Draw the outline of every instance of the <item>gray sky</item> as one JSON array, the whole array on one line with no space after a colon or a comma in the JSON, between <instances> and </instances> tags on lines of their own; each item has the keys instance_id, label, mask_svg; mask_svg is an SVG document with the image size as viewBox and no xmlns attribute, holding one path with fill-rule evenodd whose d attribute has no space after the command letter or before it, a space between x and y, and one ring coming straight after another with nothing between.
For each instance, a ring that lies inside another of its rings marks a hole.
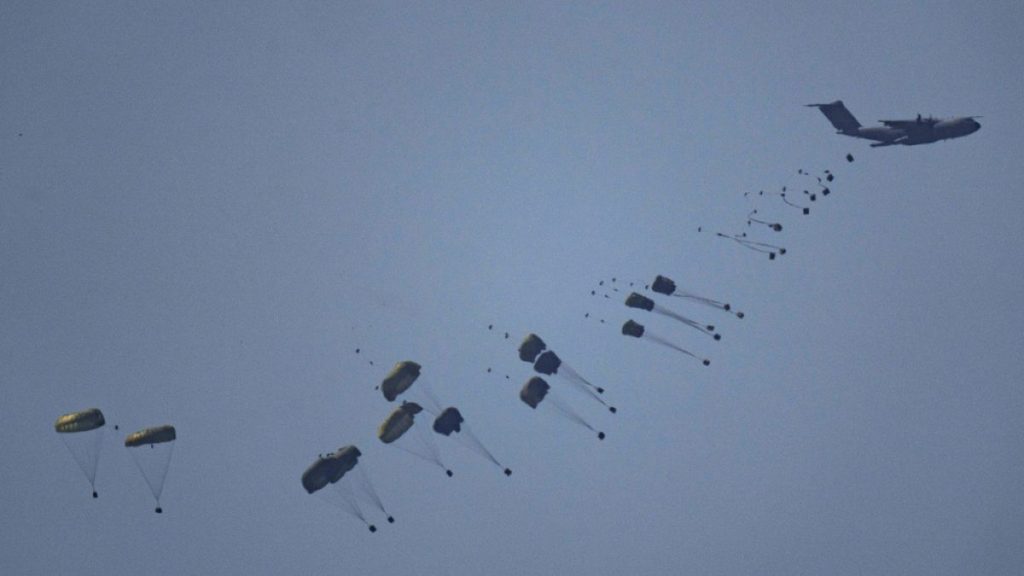
<instances>
[{"instance_id":1,"label":"gray sky","mask_svg":"<svg viewBox=\"0 0 1024 576\"><path fill-rule=\"evenodd\" d=\"M1019 3L823 3L676 5L306 4L300 8L261 3L6 3L0 9L0 407L7 434L0 453L0 571L7 573L378 573L401 569L423 574L1009 574L1024 566L1024 410L1021 299L1024 123L1021 112L1024 10ZM423 378L444 401L459 405L483 441L516 472L510 479L455 442L440 442L455 478L375 439L375 427L391 408L372 388L393 362L409 358L424 364ZM649 280L662 272L695 292L730 300L748 314L743 321L677 301L665 305L720 326L718 344L662 317L631 315L651 329L713 359L711 368L616 332L625 307L588 295L599 279ZM564 395L609 436L604 443L548 411L531 412L516 397L529 372L511 346L486 331L491 322L519 337L534 330L621 409L615 417L567 390ZM397 522L371 535L358 521L302 490L298 477L316 455L353 442ZM867 143L838 136L818 112L801 105L842 98L864 124L892 117L983 115L981 132L964 139L918 147L868 148ZM51 427L58 414L100 406L110 422L98 468L98 501ZM179 434L160 515L121 441L128 430L167 423ZM744 199L743 192L797 184L796 169L835 171L834 191L806 216ZM739 231L754 206L784 221L787 256L773 261L711 236L708 230Z\"/></svg>"}]
</instances>

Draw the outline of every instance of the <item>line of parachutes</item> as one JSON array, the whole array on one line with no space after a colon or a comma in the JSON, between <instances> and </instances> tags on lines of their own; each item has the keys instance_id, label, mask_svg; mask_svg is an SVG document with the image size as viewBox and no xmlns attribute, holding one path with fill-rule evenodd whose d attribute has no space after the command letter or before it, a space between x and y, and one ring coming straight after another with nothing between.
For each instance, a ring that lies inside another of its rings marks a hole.
<instances>
[{"instance_id":1,"label":"line of parachutes","mask_svg":"<svg viewBox=\"0 0 1024 576\"><path fill-rule=\"evenodd\" d=\"M430 432L456 440L500 469L509 477L512 473L477 436L456 406L445 407L425 381L416 388L428 406L406 399L386 417L377 430L378 439L439 467L450 477L454 474L445 464ZM368 505L382 513L388 523L396 522L370 479L365 465L360 463L361 452L355 445L345 445L332 452L319 455L300 476L302 486L308 493L323 496L376 532L378 528L363 508ZM556 377L616 414L617 408L604 401L604 388L592 383L564 361L536 334L528 333L517 349L519 359L531 365L536 375L530 377L519 392L520 400L531 409L548 404L561 416L605 439L606 435L587 420L541 376ZM56 420L55 428L92 488L92 498L97 498L96 475L106 419L98 408L64 414ZM160 499L177 436L175 426L165 425L140 430L128 435L124 440L156 503L156 513L162 513ZM716 340L722 339L714 325L699 322L658 304L651 298L632 289L624 302L628 308L649 311L675 320ZM393 402L409 390L420 377L422 366L409 360L397 363L378 386L387 402ZM683 299L726 312L741 320L745 313L733 310L730 303L678 289L675 281L659 274L652 283L643 287L658 294ZM621 327L621 335L650 341L710 365L710 361L649 330L633 319L627 319ZM715 236L730 240L749 250L768 254L770 260L787 253L784 247L750 238L747 233L729 234L717 232ZM817 177L801 169L796 174L803 179L814 179L818 190L803 189L804 197L811 203L832 193L828 185L836 178L829 169ZM747 227L764 227L774 232L783 232L783 223L762 218L756 207L747 214ZM806 216L810 207L791 201L784 185L778 194L786 206L798 209ZM434 416L430 431L416 421L424 412ZM617 286L605 287L602 280L598 286L619 293ZM854 162L852 155L847 154L847 162ZM757 196L766 196L762 189Z\"/></svg>"},{"instance_id":2,"label":"line of parachutes","mask_svg":"<svg viewBox=\"0 0 1024 576\"><path fill-rule=\"evenodd\" d=\"M93 498L99 498L96 486L96 476L106 422L104 414L97 407L69 413L57 418L54 428L90 484ZM160 500L177 436L175 427L170 425L140 429L126 436L124 443L156 502L155 513L163 513Z\"/></svg>"}]
</instances>

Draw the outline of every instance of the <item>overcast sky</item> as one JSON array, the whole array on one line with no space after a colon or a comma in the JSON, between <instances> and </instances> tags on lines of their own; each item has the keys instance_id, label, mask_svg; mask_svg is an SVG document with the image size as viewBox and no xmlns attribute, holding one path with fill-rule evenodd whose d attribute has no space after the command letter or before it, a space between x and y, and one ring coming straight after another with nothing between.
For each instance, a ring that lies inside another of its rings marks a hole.
<instances>
[{"instance_id":1,"label":"overcast sky","mask_svg":"<svg viewBox=\"0 0 1024 576\"><path fill-rule=\"evenodd\" d=\"M325 574L680 574L991 575L1016 573L1024 563L1023 171L1023 7L1019 2L697 3L307 3L13 2L0 4L0 409L6 434L0 449L0 572L7 574ZM510 477L454 441L436 439L455 477L375 438L376 426L392 408L373 388L393 363L407 358L423 364L422 378L445 403L458 405L482 441L515 473ZM361 461L397 522L371 535L358 520L301 488L300 474L317 456L347 443L361 447ZM531 368L516 359L517 341L536 331L578 372L605 390L617 416L553 379L563 398L609 437L603 441L544 406L533 412L516 397ZM841 99L865 126L881 118L982 115L979 133L928 146L877 148L839 135L809 103ZM589 294L599 280L648 282L659 272L697 293L734 303L745 320L679 300L659 299L665 307L719 327L721 343L672 321ZM52 427L59 414L93 407L107 414L96 498ZM179 431L159 514L122 440L133 429L170 423ZM834 190L805 216L776 200L744 198L744 193L802 185L797 169L835 172ZM743 231L753 209L784 224L783 232L749 229L789 250L775 261L712 234ZM712 361L712 366L617 332L627 317ZM491 324L514 335L508 342L486 329Z\"/></svg>"}]
</instances>

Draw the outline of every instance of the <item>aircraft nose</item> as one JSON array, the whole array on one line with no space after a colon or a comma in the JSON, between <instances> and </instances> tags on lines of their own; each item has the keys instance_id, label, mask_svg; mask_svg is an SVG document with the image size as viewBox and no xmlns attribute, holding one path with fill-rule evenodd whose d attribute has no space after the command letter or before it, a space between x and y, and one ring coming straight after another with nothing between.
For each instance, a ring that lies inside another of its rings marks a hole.
<instances>
[{"instance_id":1,"label":"aircraft nose","mask_svg":"<svg viewBox=\"0 0 1024 576\"><path fill-rule=\"evenodd\" d=\"M980 123L973 119L971 119L972 125L972 132L974 132L978 131L981 127Z\"/></svg>"}]
</instances>

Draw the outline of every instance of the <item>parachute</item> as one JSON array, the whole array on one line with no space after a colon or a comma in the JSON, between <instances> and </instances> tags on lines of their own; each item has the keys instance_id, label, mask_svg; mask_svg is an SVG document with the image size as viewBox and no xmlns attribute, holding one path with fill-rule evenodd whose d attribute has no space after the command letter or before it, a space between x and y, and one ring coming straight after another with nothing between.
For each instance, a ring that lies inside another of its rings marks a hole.
<instances>
[{"instance_id":1,"label":"parachute","mask_svg":"<svg viewBox=\"0 0 1024 576\"><path fill-rule=\"evenodd\" d=\"M137 447L147 445L152 445L170 442L176 440L176 430L171 424L157 427L144 429L133 433L127 436L125 440L125 447Z\"/></svg>"},{"instance_id":2,"label":"parachute","mask_svg":"<svg viewBox=\"0 0 1024 576\"><path fill-rule=\"evenodd\" d=\"M422 369L421 365L413 361L403 361L397 363L387 375L379 386L386 400L393 401L399 396L405 394L407 400L413 400L432 414L438 413L441 409L440 404L427 382L418 380ZM410 391L414 382L419 382L415 390Z\"/></svg>"},{"instance_id":3,"label":"parachute","mask_svg":"<svg viewBox=\"0 0 1024 576\"><path fill-rule=\"evenodd\" d=\"M741 319L744 318L744 312L733 312L730 304L722 302L683 291L677 291L677 287L674 281L659 274L651 285L651 288L654 292L669 296L689 299L705 305L733 313L737 317Z\"/></svg>"},{"instance_id":4,"label":"parachute","mask_svg":"<svg viewBox=\"0 0 1024 576\"><path fill-rule=\"evenodd\" d=\"M523 387L520 392L520 399L529 406L535 410L548 393L550 387L545 380L539 377L532 377Z\"/></svg>"},{"instance_id":5,"label":"parachute","mask_svg":"<svg viewBox=\"0 0 1024 576\"><path fill-rule=\"evenodd\" d=\"M317 460L306 469L301 478L303 488L310 494L319 493L347 513L356 517L363 521L371 532L376 532L376 526L368 520L360 505L360 499L367 500L385 514L389 523L394 523L394 518L388 514L380 498L362 467L356 472L352 472L359 465L359 458L362 454L358 447L347 445L332 453L319 456ZM331 485L331 490L320 491Z\"/></svg>"},{"instance_id":6,"label":"parachute","mask_svg":"<svg viewBox=\"0 0 1024 576\"><path fill-rule=\"evenodd\" d=\"M405 402L391 413L380 426L378 430L378 438L385 443L392 443L403 435L414 425L414 416L422 411L422 407L418 404L414 402Z\"/></svg>"},{"instance_id":7,"label":"parachute","mask_svg":"<svg viewBox=\"0 0 1024 576\"><path fill-rule=\"evenodd\" d=\"M627 297L625 302L626 306L633 308L642 309L648 311L653 311L655 307L655 304L653 300L634 292Z\"/></svg>"},{"instance_id":8,"label":"parachute","mask_svg":"<svg viewBox=\"0 0 1024 576\"><path fill-rule=\"evenodd\" d=\"M531 333L524 338L518 349L519 358L524 362L533 363L541 352L548 348L541 338L535 334Z\"/></svg>"},{"instance_id":9,"label":"parachute","mask_svg":"<svg viewBox=\"0 0 1024 576\"><path fill-rule=\"evenodd\" d=\"M312 494L330 484L335 483L354 468L361 453L356 447L349 445L342 448L335 452L320 458L305 471L302 476L302 483L307 492Z\"/></svg>"},{"instance_id":10,"label":"parachute","mask_svg":"<svg viewBox=\"0 0 1024 576\"><path fill-rule=\"evenodd\" d=\"M710 360L700 358L691 352L680 347L670 342L665 338L649 333L644 326L630 319L624 323L621 330L623 335L625 335L640 339L647 339L680 352L701 361L706 366L710 365Z\"/></svg>"},{"instance_id":11,"label":"parachute","mask_svg":"<svg viewBox=\"0 0 1024 576\"><path fill-rule=\"evenodd\" d=\"M55 424L55 430L59 433L63 433L86 432L100 428L105 425L105 419L102 413L99 409L94 408L83 411L66 414L58 418Z\"/></svg>"},{"instance_id":12,"label":"parachute","mask_svg":"<svg viewBox=\"0 0 1024 576\"><path fill-rule=\"evenodd\" d=\"M465 421L458 409L452 407L448 407L436 418L433 424L433 430L437 433L445 436L449 436L454 432L456 433L461 432L461 424Z\"/></svg>"},{"instance_id":13,"label":"parachute","mask_svg":"<svg viewBox=\"0 0 1024 576\"><path fill-rule=\"evenodd\" d=\"M391 444L405 437L405 441L394 445L405 451L442 468L450 478L454 473L445 465L435 444L422 427L417 427L413 433L406 436L407 432L415 426L415 415L423 411L423 407L414 402L403 402L403 404L394 410L379 426L377 436L384 444Z\"/></svg>"},{"instance_id":14,"label":"parachute","mask_svg":"<svg viewBox=\"0 0 1024 576\"><path fill-rule=\"evenodd\" d=\"M537 409L540 404L546 400L560 415L577 424L597 433L599 439L602 440L606 437L604 431L598 431L588 422L567 404L551 387L542 377L534 376L527 381L520 391L520 399L533 409Z\"/></svg>"},{"instance_id":15,"label":"parachute","mask_svg":"<svg viewBox=\"0 0 1024 576\"><path fill-rule=\"evenodd\" d=\"M654 300L633 291L625 300L625 304L627 307L649 311L653 311L676 320L701 332L711 336L716 340L720 340L722 335L715 333L714 325L703 325L693 320L655 304Z\"/></svg>"},{"instance_id":16,"label":"parachute","mask_svg":"<svg viewBox=\"0 0 1024 576\"><path fill-rule=\"evenodd\" d=\"M472 450L490 461L503 470L506 476L510 476L512 472L510 468L505 468L482 443L476 435L465 422L464 418L458 409L454 407L447 407L434 419L433 428L434 432L450 438L455 433L455 438Z\"/></svg>"},{"instance_id":17,"label":"parachute","mask_svg":"<svg viewBox=\"0 0 1024 576\"><path fill-rule=\"evenodd\" d=\"M655 292L670 296L674 294L677 288L677 287L674 281L662 275L657 275L654 281L651 285L651 289Z\"/></svg>"},{"instance_id":18,"label":"parachute","mask_svg":"<svg viewBox=\"0 0 1024 576\"><path fill-rule=\"evenodd\" d=\"M639 338L643 337L645 330L644 326L632 320L627 320L622 327L622 334Z\"/></svg>"},{"instance_id":19,"label":"parachute","mask_svg":"<svg viewBox=\"0 0 1024 576\"><path fill-rule=\"evenodd\" d=\"M124 442L125 447L130 449L132 457L143 476L157 504L155 512L159 514L163 511L160 505L160 498L168 470L176 438L176 430L171 424L140 430L128 435Z\"/></svg>"},{"instance_id":20,"label":"parachute","mask_svg":"<svg viewBox=\"0 0 1024 576\"><path fill-rule=\"evenodd\" d=\"M97 499L98 495L95 485L95 480L98 464L105 420L103 413L97 407L87 410L65 414L57 419L54 426L56 431L89 482L92 488L92 497Z\"/></svg>"},{"instance_id":21,"label":"parachute","mask_svg":"<svg viewBox=\"0 0 1024 576\"><path fill-rule=\"evenodd\" d=\"M539 374L550 375L557 374L558 369L562 364L561 360L554 351L545 351L537 358L534 364L534 368Z\"/></svg>"},{"instance_id":22,"label":"parachute","mask_svg":"<svg viewBox=\"0 0 1024 576\"><path fill-rule=\"evenodd\" d=\"M404 361L396 364L382 382L380 388L384 396L389 402L393 402L399 395L408 390L420 375L421 367L418 363L411 361Z\"/></svg>"}]
</instances>

